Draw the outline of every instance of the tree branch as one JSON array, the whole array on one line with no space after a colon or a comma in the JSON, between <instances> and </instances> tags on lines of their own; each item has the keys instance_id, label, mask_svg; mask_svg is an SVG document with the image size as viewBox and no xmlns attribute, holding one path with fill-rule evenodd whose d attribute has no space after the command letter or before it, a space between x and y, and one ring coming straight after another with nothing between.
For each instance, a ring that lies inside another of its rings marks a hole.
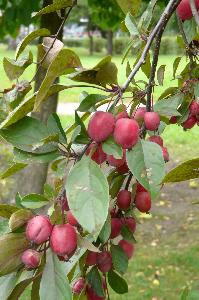
<instances>
[{"instance_id":1,"label":"tree branch","mask_svg":"<svg viewBox=\"0 0 199 300\"><path fill-rule=\"evenodd\" d=\"M172 14L174 12L181 0L170 0L161 17L149 36L146 44L142 54L139 60L132 71L127 79L127 80L123 85L121 89L123 93L126 90L140 68L145 62L146 57L148 53L153 42L153 41L160 30L164 29Z\"/></svg>"},{"instance_id":2,"label":"tree branch","mask_svg":"<svg viewBox=\"0 0 199 300\"><path fill-rule=\"evenodd\" d=\"M147 89L147 93L146 108L147 111L151 111L151 97L153 88L155 84L155 76L158 62L160 47L161 43L161 39L164 31L164 27L162 27L160 31L158 33L156 40L155 48L153 58L152 67L151 69L149 81Z\"/></svg>"},{"instance_id":3,"label":"tree branch","mask_svg":"<svg viewBox=\"0 0 199 300\"><path fill-rule=\"evenodd\" d=\"M195 19L197 25L199 28L199 17L198 12L196 7L195 2L194 0L188 0L190 1L190 5L192 13Z\"/></svg>"}]
</instances>

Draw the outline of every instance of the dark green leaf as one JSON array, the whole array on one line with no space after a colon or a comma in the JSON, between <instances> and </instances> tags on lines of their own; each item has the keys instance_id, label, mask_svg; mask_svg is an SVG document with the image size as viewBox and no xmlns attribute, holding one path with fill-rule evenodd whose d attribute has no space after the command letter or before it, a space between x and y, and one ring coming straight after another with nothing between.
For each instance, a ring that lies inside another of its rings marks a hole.
<instances>
[{"instance_id":1,"label":"dark green leaf","mask_svg":"<svg viewBox=\"0 0 199 300\"><path fill-rule=\"evenodd\" d=\"M123 294L128 293L128 286L125 280L121 277L115 272L112 270L108 272L108 280L109 284L114 291L118 294Z\"/></svg>"},{"instance_id":2,"label":"dark green leaf","mask_svg":"<svg viewBox=\"0 0 199 300\"><path fill-rule=\"evenodd\" d=\"M148 28L150 25L153 15L154 8L156 4L157 0L153 0L151 1L150 1L147 7L144 11L139 21L138 28L143 32L145 32L149 29Z\"/></svg>"},{"instance_id":3,"label":"dark green leaf","mask_svg":"<svg viewBox=\"0 0 199 300\"><path fill-rule=\"evenodd\" d=\"M188 300L189 293L190 291L188 287L186 287L183 291L182 295L181 296L181 300Z\"/></svg>"},{"instance_id":4,"label":"dark green leaf","mask_svg":"<svg viewBox=\"0 0 199 300\"><path fill-rule=\"evenodd\" d=\"M107 98L107 96L96 94L91 94L89 95L83 99L78 108L77 109L77 110L82 112L86 112L91 108L95 106L95 104Z\"/></svg>"},{"instance_id":5,"label":"dark green leaf","mask_svg":"<svg viewBox=\"0 0 199 300\"><path fill-rule=\"evenodd\" d=\"M93 290L94 290L95 294L99 296L99 297L103 297L105 296L104 293L102 278L101 277L97 267L95 267L97 266L93 267L87 275L87 279L89 284L91 285Z\"/></svg>"},{"instance_id":6,"label":"dark green leaf","mask_svg":"<svg viewBox=\"0 0 199 300\"><path fill-rule=\"evenodd\" d=\"M178 87L170 87L168 88L162 93L158 99L159 100L164 98L168 98L166 97L171 96L178 91Z\"/></svg>"},{"instance_id":7,"label":"dark green leaf","mask_svg":"<svg viewBox=\"0 0 199 300\"><path fill-rule=\"evenodd\" d=\"M0 235L2 235L6 234L10 232L9 223L8 219L1 219L0 222Z\"/></svg>"},{"instance_id":8,"label":"dark green leaf","mask_svg":"<svg viewBox=\"0 0 199 300\"><path fill-rule=\"evenodd\" d=\"M181 164L175 168L173 169L164 177L163 182L163 183L174 182L179 182L188 180L196 178L199 178L199 158L194 159L190 160L189 160Z\"/></svg>"},{"instance_id":9,"label":"dark green leaf","mask_svg":"<svg viewBox=\"0 0 199 300\"><path fill-rule=\"evenodd\" d=\"M144 140L140 140L133 148L133 149L127 152L127 162L130 169L133 174L136 178L151 194L152 198L155 198L159 192L161 187L161 183L163 178L165 174L165 165L162 153L162 150L160 146L154 143Z\"/></svg>"},{"instance_id":10,"label":"dark green leaf","mask_svg":"<svg viewBox=\"0 0 199 300\"><path fill-rule=\"evenodd\" d=\"M103 141L102 147L104 152L109 155L113 155L115 159L121 159L123 155L122 147L115 143L115 142L113 138L114 137L109 137L104 143Z\"/></svg>"},{"instance_id":11,"label":"dark green leaf","mask_svg":"<svg viewBox=\"0 0 199 300\"><path fill-rule=\"evenodd\" d=\"M116 245L111 245L111 250L113 266L115 270L121 274L123 274L127 271L128 265L128 258L126 254L120 246Z\"/></svg>"},{"instance_id":12,"label":"dark green leaf","mask_svg":"<svg viewBox=\"0 0 199 300\"><path fill-rule=\"evenodd\" d=\"M72 300L72 295L70 286L65 273L64 270L63 262L59 261L57 255L48 250L47 255L46 264L44 268L40 285L40 300L47 300L45 299L52 300L58 299L63 300ZM46 284L46 283L50 283L51 284Z\"/></svg>"},{"instance_id":13,"label":"dark green leaf","mask_svg":"<svg viewBox=\"0 0 199 300\"><path fill-rule=\"evenodd\" d=\"M49 204L49 200L42 195L31 193L33 194L29 194L25 196L21 199L21 203L23 206L23 207L31 209L37 209L42 207L48 204Z\"/></svg>"},{"instance_id":14,"label":"dark green leaf","mask_svg":"<svg viewBox=\"0 0 199 300\"><path fill-rule=\"evenodd\" d=\"M109 191L107 179L102 171L99 166L88 157L83 157L74 167L70 172L67 181L66 186L67 196L69 203L70 208L72 212L84 229L91 233L99 233L106 220L108 214L109 198Z\"/></svg>"}]
</instances>

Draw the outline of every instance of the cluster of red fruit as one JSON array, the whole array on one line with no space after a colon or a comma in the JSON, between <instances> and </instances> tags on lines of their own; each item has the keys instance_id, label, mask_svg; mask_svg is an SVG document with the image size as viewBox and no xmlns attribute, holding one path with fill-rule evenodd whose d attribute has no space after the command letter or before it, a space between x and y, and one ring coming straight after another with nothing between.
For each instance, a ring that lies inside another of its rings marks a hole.
<instances>
[{"instance_id":1,"label":"cluster of red fruit","mask_svg":"<svg viewBox=\"0 0 199 300\"><path fill-rule=\"evenodd\" d=\"M47 245L48 242L53 252L57 254L60 260L66 261L75 253L77 246L77 234L75 229L70 223L59 225L52 225L48 217L42 215L38 215L29 220L26 229L26 237L31 243L33 247L25 251L22 255L22 261L26 267L26 268L31 269L37 268L40 265L42 254ZM42 250L42 245L44 247Z\"/></svg>"},{"instance_id":2,"label":"cluster of red fruit","mask_svg":"<svg viewBox=\"0 0 199 300\"><path fill-rule=\"evenodd\" d=\"M134 233L136 229L136 219L130 216L125 216L125 213L134 205L139 211L144 212L148 212L151 207L151 200L150 195L143 186L137 183L135 199L132 199L132 195L130 191L123 189L117 194L116 204L115 208L111 210L111 229L110 240L115 240L110 243L118 244L124 252L129 259L131 259L133 255L134 251L134 244L122 237L122 227L126 226L130 232ZM85 265L88 267L97 266L98 270L102 272L103 275L113 269L112 258L111 252L106 249L99 253L95 252L89 251L86 257ZM81 277L73 284L73 292L76 294L81 294L85 290L88 300L104 300L104 298L97 296L91 286L87 283L85 278ZM106 286L103 279L103 284L104 290Z\"/></svg>"},{"instance_id":3,"label":"cluster of red fruit","mask_svg":"<svg viewBox=\"0 0 199 300\"><path fill-rule=\"evenodd\" d=\"M197 125L199 126L199 104L195 101L197 100L193 100L190 105L189 108L189 114L187 120L181 124L184 129L190 129ZM170 122L172 124L176 124L177 122L177 118L178 117L175 116L171 117Z\"/></svg>"},{"instance_id":4,"label":"cluster of red fruit","mask_svg":"<svg viewBox=\"0 0 199 300\"><path fill-rule=\"evenodd\" d=\"M193 15L190 4L190 0L182 0L177 8L177 13L181 20L188 20L192 18L193 16ZM199 0L195 0L195 5L198 12L199 9Z\"/></svg>"},{"instance_id":5,"label":"cluster of red fruit","mask_svg":"<svg viewBox=\"0 0 199 300\"><path fill-rule=\"evenodd\" d=\"M120 173L124 173L128 172L128 167L126 161L126 150L131 149L138 142L141 131L142 125L144 124L146 129L150 131L157 131L160 124L160 115L156 112L147 112L145 107L141 107L137 109L135 113L132 114L131 119L126 111L126 107L123 107L123 111L119 113L114 117L114 115L108 112L96 111L90 120L88 126L88 133L93 142L88 148L85 155L91 155L91 157L96 163L101 164L106 161L112 166L117 168ZM113 155L108 155L103 151L102 144L105 141L112 135L116 143L123 148L123 157L120 159L115 159ZM158 136L154 135L154 136L147 139L158 144L162 147L162 150L165 161L169 160L167 149L163 147L163 143L162 139Z\"/></svg>"}]
</instances>

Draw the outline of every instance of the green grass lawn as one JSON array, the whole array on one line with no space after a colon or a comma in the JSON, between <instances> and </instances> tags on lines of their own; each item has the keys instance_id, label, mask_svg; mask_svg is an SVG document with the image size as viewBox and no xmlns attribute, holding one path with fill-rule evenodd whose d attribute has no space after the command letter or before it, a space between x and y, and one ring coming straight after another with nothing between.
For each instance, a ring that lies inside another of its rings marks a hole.
<instances>
[{"instance_id":1,"label":"green grass lawn","mask_svg":"<svg viewBox=\"0 0 199 300\"><path fill-rule=\"evenodd\" d=\"M172 67L175 56L167 55L163 55L165 56L160 56L159 65L166 65L166 70L165 74L164 87L156 87L155 90L154 96L157 97L161 94L165 87L175 86L176 82L175 80L172 80L172 76L173 72ZM93 56L88 55L87 50L81 48L77 48L73 50L75 50L80 57L83 65L86 68L93 67L99 62L101 58L105 56L105 54L96 54ZM5 56L10 58L14 58L14 51L7 50L6 45L0 45L0 61L1 83L1 89L7 87L11 85L3 69L3 65L2 63ZM83 88L74 88L76 89L71 89L67 91L63 91L60 95L60 101L65 102L79 102L79 96L80 92L84 90ZM118 78L119 84L123 84L126 79L126 63L121 64L122 56L114 56L113 60L116 64L118 68ZM31 65L24 73L21 77L21 79L28 79L30 80L33 76L35 68L35 65ZM136 78L139 80L147 80L146 76L141 72L139 72ZM65 77L62 76L61 83L66 84L73 83ZM29 47L32 51L35 57L34 61L36 61L36 47L33 46ZM135 58L129 58L129 61L132 67L135 61ZM87 89L88 92L99 93L95 88L94 92L93 89ZM181 62L180 68L183 68L184 64L185 64L185 60Z\"/></svg>"}]
</instances>

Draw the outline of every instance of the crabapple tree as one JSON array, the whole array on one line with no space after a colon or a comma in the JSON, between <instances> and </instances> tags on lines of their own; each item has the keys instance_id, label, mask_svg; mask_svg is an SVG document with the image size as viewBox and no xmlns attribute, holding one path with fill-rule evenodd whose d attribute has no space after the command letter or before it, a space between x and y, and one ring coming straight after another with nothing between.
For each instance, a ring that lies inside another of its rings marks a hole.
<instances>
[{"instance_id":1,"label":"crabapple tree","mask_svg":"<svg viewBox=\"0 0 199 300\"><path fill-rule=\"evenodd\" d=\"M26 36L18 46L14 59L4 58L3 65L8 78L13 82L10 88L1 91L0 108L0 136L13 147L13 164L1 174L1 179L7 178L30 164L48 162L52 179L44 187L44 194L30 194L23 196L17 193L14 205L0 205L0 216L6 219L6 225L0 237L0 277L1 299L19 299L27 287L31 292L31 299L52 300L58 299L101 300L110 299L110 289L119 294L128 293L128 285L124 278L129 262L136 253L136 230L140 214L149 214L164 184L199 177L199 159L193 159L178 166L166 174L165 165L169 160L169 151L161 135L167 126L181 126L180 130L188 131L199 124L199 67L197 58L198 22L199 0L170 0L163 8L157 24L153 19L153 13L157 1L152 0L144 12L140 11L141 1L134 0L116 1L124 15L122 30L129 33L129 43L122 60L126 65L126 80L122 83L118 83L118 70L110 55L106 56L90 69L82 65L81 58L73 51L65 47L58 39L59 32L70 17L70 13L76 5L78 1L66 0L56 0L51 4L34 14L34 19L54 11L65 13L59 31L54 35L44 28L35 31ZM157 68L162 35L173 13L178 20L180 45L184 54L188 59L184 68L180 73L178 67L183 56L176 57L173 63L173 77L178 83L176 87L169 87L154 99L154 91L158 85L164 86L164 74L167 70L164 65ZM67 128L54 112L45 124L29 115L31 111L37 112L50 95L75 88L80 94L80 103L74 114L74 123ZM37 73L43 65L48 71L38 91L32 92L35 76L30 80L21 80L21 76L28 67L34 63L34 55L27 49L32 41L43 36L43 43L38 47L44 57L37 64ZM55 78L63 76L62 84L54 84ZM145 79L141 81L136 78L139 70ZM130 63L132 52L136 57L135 64Z\"/></svg>"}]
</instances>

